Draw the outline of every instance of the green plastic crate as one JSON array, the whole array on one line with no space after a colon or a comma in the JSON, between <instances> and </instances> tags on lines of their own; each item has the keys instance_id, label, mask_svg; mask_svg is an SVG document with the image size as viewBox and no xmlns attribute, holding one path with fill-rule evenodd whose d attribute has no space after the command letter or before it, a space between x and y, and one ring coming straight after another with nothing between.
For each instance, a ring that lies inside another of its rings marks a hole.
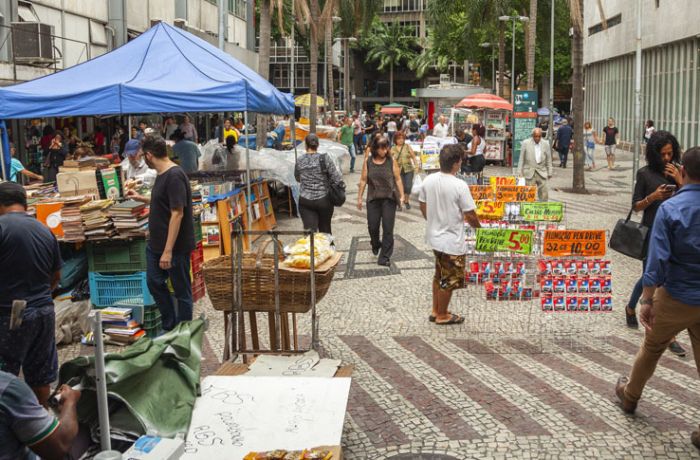
<instances>
[{"instance_id":1,"label":"green plastic crate","mask_svg":"<svg viewBox=\"0 0 700 460\"><path fill-rule=\"evenodd\" d=\"M162 327L162 322L160 314L158 314L158 316L150 320L144 320L142 327L145 330L158 329Z\"/></svg>"},{"instance_id":2,"label":"green plastic crate","mask_svg":"<svg viewBox=\"0 0 700 460\"><path fill-rule=\"evenodd\" d=\"M201 220L199 217L195 217L193 222L194 228L194 239L195 243L201 242L203 239Z\"/></svg>"},{"instance_id":3,"label":"green plastic crate","mask_svg":"<svg viewBox=\"0 0 700 460\"><path fill-rule=\"evenodd\" d=\"M147 264L146 257L146 239L136 239L125 241L113 241L97 243L93 242L87 245L88 266L90 272L109 273L117 273L146 271Z\"/></svg>"},{"instance_id":4,"label":"green plastic crate","mask_svg":"<svg viewBox=\"0 0 700 460\"><path fill-rule=\"evenodd\" d=\"M158 337L164 333L161 326L151 329L145 329L144 328L146 337L153 339Z\"/></svg>"}]
</instances>

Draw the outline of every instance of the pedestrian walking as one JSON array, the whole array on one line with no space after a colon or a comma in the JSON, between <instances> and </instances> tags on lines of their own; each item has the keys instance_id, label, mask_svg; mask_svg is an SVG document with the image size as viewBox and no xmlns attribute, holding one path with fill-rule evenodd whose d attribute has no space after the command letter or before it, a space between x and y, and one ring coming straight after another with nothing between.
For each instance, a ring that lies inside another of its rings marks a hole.
<instances>
[{"instance_id":1,"label":"pedestrian walking","mask_svg":"<svg viewBox=\"0 0 700 460\"><path fill-rule=\"evenodd\" d=\"M359 118L357 114L354 114L352 119L353 133L354 138L353 138L356 155L364 151L363 135L364 131L363 130L362 123Z\"/></svg>"},{"instance_id":2,"label":"pedestrian walking","mask_svg":"<svg viewBox=\"0 0 700 460\"><path fill-rule=\"evenodd\" d=\"M342 177L335 165L326 154L319 154L318 150L320 142L317 134L310 134L305 137L306 154L298 158L295 168L295 177L300 186L299 212L305 230L324 233L332 234L331 221L334 212L334 208L329 195L329 185L342 182Z\"/></svg>"},{"instance_id":3,"label":"pedestrian walking","mask_svg":"<svg viewBox=\"0 0 700 460\"><path fill-rule=\"evenodd\" d=\"M379 255L378 265L389 267L394 245L394 238L393 234L396 209L405 200L403 187L399 167L389 154L389 144L386 139L381 138L373 143L371 155L364 164L359 186L357 206L358 210L362 210L362 201L365 188L368 187L367 202L367 213L368 227L373 255ZM382 229L382 235L380 240L380 225Z\"/></svg>"},{"instance_id":4,"label":"pedestrian walking","mask_svg":"<svg viewBox=\"0 0 700 460\"><path fill-rule=\"evenodd\" d=\"M415 141L419 138L420 134L420 124L416 118L415 114L411 113L405 127L405 133L410 141Z\"/></svg>"},{"instance_id":5,"label":"pedestrian walking","mask_svg":"<svg viewBox=\"0 0 700 460\"><path fill-rule=\"evenodd\" d=\"M386 124L386 130L390 144L390 146L394 146L394 139L396 134L398 130L397 123L394 117L392 116Z\"/></svg>"},{"instance_id":6,"label":"pedestrian walking","mask_svg":"<svg viewBox=\"0 0 700 460\"><path fill-rule=\"evenodd\" d=\"M49 229L27 213L27 197L23 186L13 182L0 183L0 271L2 278L0 285L0 369L16 375L22 372L25 382L32 388L41 405L46 405L50 392L50 384L58 378L58 360L55 339L55 314L52 293L59 281L62 263L58 242Z\"/></svg>"},{"instance_id":7,"label":"pedestrian walking","mask_svg":"<svg viewBox=\"0 0 700 460\"><path fill-rule=\"evenodd\" d=\"M642 141L643 144L647 144L652 135L656 132L656 127L655 129L653 120L647 120L645 123L644 131Z\"/></svg>"},{"instance_id":8,"label":"pedestrian walking","mask_svg":"<svg viewBox=\"0 0 700 460\"><path fill-rule=\"evenodd\" d=\"M518 164L518 171L519 175L525 178L527 185L536 185L538 193L538 200L544 202L548 201L548 181L552 176L552 158L551 149L548 142L542 139L542 130L538 128L533 129L531 138L524 140L521 145L521 152Z\"/></svg>"},{"instance_id":9,"label":"pedestrian walking","mask_svg":"<svg viewBox=\"0 0 700 460\"><path fill-rule=\"evenodd\" d=\"M391 156L398 165L399 165L404 194L404 199L403 203L407 209L410 209L410 196L415 172L418 170L419 162L410 146L405 143L405 135L401 132L397 132L394 139L396 143L391 149Z\"/></svg>"},{"instance_id":10,"label":"pedestrian walking","mask_svg":"<svg viewBox=\"0 0 700 460\"><path fill-rule=\"evenodd\" d=\"M603 130L603 142L605 149L606 157L608 165L608 169L615 169L615 159L616 149L619 144L619 130L615 125L615 121L613 118L609 118L606 126Z\"/></svg>"},{"instance_id":11,"label":"pedestrian walking","mask_svg":"<svg viewBox=\"0 0 700 460\"><path fill-rule=\"evenodd\" d=\"M443 138L448 137L449 133L449 125L447 121L446 117L441 115L438 119L438 123L434 127L432 132L434 137Z\"/></svg>"},{"instance_id":12,"label":"pedestrian walking","mask_svg":"<svg viewBox=\"0 0 700 460\"><path fill-rule=\"evenodd\" d=\"M354 131L351 119L346 117L342 126L339 131L337 140L343 145L347 148L350 156L350 173L354 173L355 163L356 157L355 153L354 138Z\"/></svg>"},{"instance_id":13,"label":"pedestrian walking","mask_svg":"<svg viewBox=\"0 0 700 460\"><path fill-rule=\"evenodd\" d=\"M476 207L468 185L456 177L461 168L463 151L461 146L454 144L443 146L439 156L440 168L439 173L429 175L424 181L419 194L420 210L426 222L426 240L432 249L435 256L435 272L432 284L432 311L429 317L429 321L442 325L459 324L463 322L465 317L449 312L449 304L454 290L464 287L464 278L467 246L464 221L476 229L481 226L475 211Z\"/></svg>"},{"instance_id":14,"label":"pedestrian walking","mask_svg":"<svg viewBox=\"0 0 700 460\"><path fill-rule=\"evenodd\" d=\"M562 119L562 124L557 131L554 145L559 155L560 163L559 167L566 168L571 141L573 137L573 130L566 119Z\"/></svg>"},{"instance_id":15,"label":"pedestrian walking","mask_svg":"<svg viewBox=\"0 0 700 460\"><path fill-rule=\"evenodd\" d=\"M657 212L661 204L672 196L676 190L682 186L682 179L680 171L680 147L676 138L667 131L658 131L650 137L645 153L647 165L638 170L632 201L636 212L643 211L642 224L649 229L648 237L644 244L645 252L645 257L642 262L643 272L647 264L646 254L648 250L649 239ZM626 322L628 327L637 329L638 323L635 310L641 296L643 287L643 277L639 278L633 289L628 303L626 307ZM672 352L679 356L685 356L685 349L674 339L668 347Z\"/></svg>"},{"instance_id":16,"label":"pedestrian walking","mask_svg":"<svg viewBox=\"0 0 700 460\"><path fill-rule=\"evenodd\" d=\"M586 156L585 161L586 168L590 171L595 169L595 146L597 142L597 137L595 131L593 130L591 122L588 121L584 123L584 129L583 136L585 151Z\"/></svg>"},{"instance_id":17,"label":"pedestrian walking","mask_svg":"<svg viewBox=\"0 0 700 460\"><path fill-rule=\"evenodd\" d=\"M629 377L620 377L614 389L624 412L634 414L647 382L653 375L658 361L673 338L683 330L688 329L697 369L700 373L700 234L698 230L700 226L700 147L693 147L682 155L681 177L683 186L675 195L660 205L656 215L650 239L647 263L644 274L640 313L640 321L645 329L645 337L635 360ZM700 450L700 429L691 434L691 442Z\"/></svg>"},{"instance_id":18,"label":"pedestrian walking","mask_svg":"<svg viewBox=\"0 0 700 460\"><path fill-rule=\"evenodd\" d=\"M157 176L150 197L142 196L131 190L127 196L133 199L151 204L148 223L150 235L146 251L147 259L147 285L161 313L163 330L170 331L183 321L191 321L193 304L190 274L190 256L195 247L192 208L192 196L189 180L184 170L168 157L165 142L162 138L146 135L142 145L145 161L149 167L156 170ZM177 302L177 309L167 285L167 279L170 279Z\"/></svg>"}]
</instances>

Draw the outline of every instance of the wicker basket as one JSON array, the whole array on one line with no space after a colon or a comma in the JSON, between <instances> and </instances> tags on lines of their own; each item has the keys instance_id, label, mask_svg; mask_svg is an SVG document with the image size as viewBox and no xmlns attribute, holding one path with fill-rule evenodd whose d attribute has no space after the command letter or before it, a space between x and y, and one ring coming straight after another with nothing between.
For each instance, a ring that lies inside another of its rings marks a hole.
<instances>
[{"instance_id":1,"label":"wicker basket","mask_svg":"<svg viewBox=\"0 0 700 460\"><path fill-rule=\"evenodd\" d=\"M247 311L275 312L275 304L274 255L265 253L270 240L260 246L258 253L249 252L243 253L242 262L243 309ZM281 312L306 313L311 309L311 282L310 270L291 269L279 267L279 295ZM213 306L217 311L232 311L232 269L230 256L222 256L204 263L203 271L206 288ZM320 302L328 291L341 255L338 253L315 269L316 303ZM281 246L279 250L280 262L284 257Z\"/></svg>"}]
</instances>

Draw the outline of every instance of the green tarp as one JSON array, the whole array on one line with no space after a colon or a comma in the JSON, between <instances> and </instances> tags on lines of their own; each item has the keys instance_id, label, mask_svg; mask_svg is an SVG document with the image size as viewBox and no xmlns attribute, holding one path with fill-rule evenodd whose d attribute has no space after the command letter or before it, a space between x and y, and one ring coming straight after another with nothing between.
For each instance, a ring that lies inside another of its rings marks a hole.
<instances>
[{"instance_id":1,"label":"green tarp","mask_svg":"<svg viewBox=\"0 0 700 460\"><path fill-rule=\"evenodd\" d=\"M201 351L204 329L204 320L198 320L180 323L175 329L156 339L143 338L120 353L105 354L106 380L110 403L110 417L112 432L143 434L150 430L164 437L172 437L179 433L187 433L195 400L199 392ZM98 423L97 406L94 378L94 357L80 357L62 365L58 379L62 384L74 377L82 378L84 390L77 409L80 421L95 427Z\"/></svg>"}]
</instances>

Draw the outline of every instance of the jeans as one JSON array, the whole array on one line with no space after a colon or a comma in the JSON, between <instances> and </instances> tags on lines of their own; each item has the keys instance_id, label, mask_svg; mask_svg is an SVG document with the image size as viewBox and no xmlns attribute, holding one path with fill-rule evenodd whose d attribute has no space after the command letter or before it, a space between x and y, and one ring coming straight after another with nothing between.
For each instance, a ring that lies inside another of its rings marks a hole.
<instances>
[{"instance_id":1,"label":"jeans","mask_svg":"<svg viewBox=\"0 0 700 460\"><path fill-rule=\"evenodd\" d=\"M400 174L404 191L404 195L408 201L412 188L414 176L414 171L404 172L402 171Z\"/></svg>"},{"instance_id":2,"label":"jeans","mask_svg":"<svg viewBox=\"0 0 700 460\"><path fill-rule=\"evenodd\" d=\"M643 267L642 274L634 286L627 306L631 310L635 310L643 292L643 275L646 265L646 258L643 261Z\"/></svg>"},{"instance_id":3,"label":"jeans","mask_svg":"<svg viewBox=\"0 0 700 460\"><path fill-rule=\"evenodd\" d=\"M393 253L394 239L393 233L397 203L392 199L377 199L367 202L367 210L368 228L371 241L372 250L380 249L378 262L388 262ZM382 237L380 241L379 235L380 223L382 228Z\"/></svg>"},{"instance_id":4,"label":"jeans","mask_svg":"<svg viewBox=\"0 0 700 460\"><path fill-rule=\"evenodd\" d=\"M566 167L566 163L567 163L569 149L568 146L565 148L561 148L563 149L558 150L560 160L562 167Z\"/></svg>"},{"instance_id":5,"label":"jeans","mask_svg":"<svg viewBox=\"0 0 700 460\"><path fill-rule=\"evenodd\" d=\"M646 383L654 373L657 363L669 344L677 334L686 329L690 338L697 370L700 370L700 307L687 305L675 299L662 287L656 290L654 297L654 309L655 317L651 331L646 332L644 340L636 357L625 391L625 398L632 401L639 401Z\"/></svg>"},{"instance_id":6,"label":"jeans","mask_svg":"<svg viewBox=\"0 0 700 460\"><path fill-rule=\"evenodd\" d=\"M356 153L364 151L363 150L363 134L355 134L353 137L353 141Z\"/></svg>"},{"instance_id":7,"label":"jeans","mask_svg":"<svg viewBox=\"0 0 700 460\"><path fill-rule=\"evenodd\" d=\"M351 145L345 145L348 149L350 156L350 172L354 172L355 162L356 158L356 154L355 145L353 144Z\"/></svg>"},{"instance_id":8,"label":"jeans","mask_svg":"<svg viewBox=\"0 0 700 460\"><path fill-rule=\"evenodd\" d=\"M594 154L594 147L590 147L586 146L585 148L586 160L585 162L586 166L591 166L595 163Z\"/></svg>"},{"instance_id":9,"label":"jeans","mask_svg":"<svg viewBox=\"0 0 700 460\"><path fill-rule=\"evenodd\" d=\"M190 254L173 254L171 268L167 270L160 269L159 263L162 253L157 253L147 246L147 285L158 307L162 317L162 326L165 331L171 330L181 322L192 320L193 310L192 290L190 274ZM176 305L167 285L167 279L170 279L175 293Z\"/></svg>"},{"instance_id":10,"label":"jeans","mask_svg":"<svg viewBox=\"0 0 700 460\"><path fill-rule=\"evenodd\" d=\"M396 131L387 131L387 133L389 141L390 147L393 146L393 141Z\"/></svg>"},{"instance_id":11,"label":"jeans","mask_svg":"<svg viewBox=\"0 0 700 460\"><path fill-rule=\"evenodd\" d=\"M310 200L303 197L299 198L299 212L305 230L310 230L314 232L318 232L331 234L331 220L334 212L334 208L328 195L318 200Z\"/></svg>"}]
</instances>

